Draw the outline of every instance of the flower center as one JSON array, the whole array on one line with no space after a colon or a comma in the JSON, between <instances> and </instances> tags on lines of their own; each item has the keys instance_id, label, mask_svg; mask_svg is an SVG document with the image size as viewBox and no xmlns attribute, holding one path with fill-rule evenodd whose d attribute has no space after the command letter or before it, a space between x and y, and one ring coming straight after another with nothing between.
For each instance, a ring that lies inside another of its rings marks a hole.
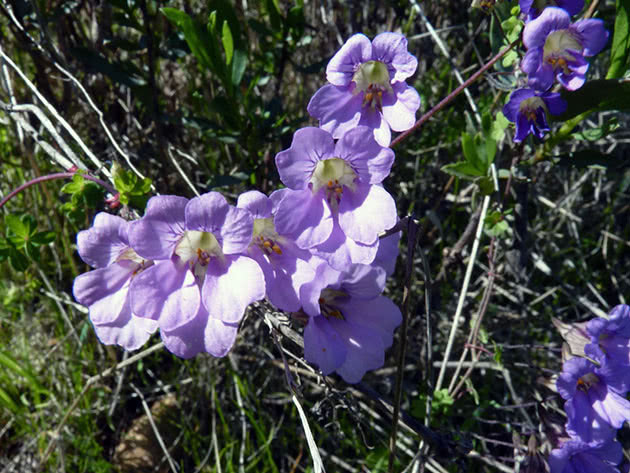
<instances>
[{"instance_id":1,"label":"flower center","mask_svg":"<svg viewBox=\"0 0 630 473\"><path fill-rule=\"evenodd\" d=\"M596 384L599 383L599 379L596 374L592 373L587 373L583 376L577 380L577 388L584 392L588 392L591 387Z\"/></svg>"},{"instance_id":2,"label":"flower center","mask_svg":"<svg viewBox=\"0 0 630 473\"><path fill-rule=\"evenodd\" d=\"M536 121L536 114L538 109L542 108L546 110L546 106L543 100L540 97L534 96L526 99L521 102L519 106L519 112L527 117L531 121Z\"/></svg>"},{"instance_id":3,"label":"flower center","mask_svg":"<svg viewBox=\"0 0 630 473\"><path fill-rule=\"evenodd\" d=\"M569 51L574 51L580 53L583 49L581 44L571 31L567 29L554 31L547 36L543 49L543 60L552 66L554 70L558 69L562 69L564 73L568 74L569 72L568 62L575 61L575 57Z\"/></svg>"},{"instance_id":4,"label":"flower center","mask_svg":"<svg viewBox=\"0 0 630 473\"><path fill-rule=\"evenodd\" d=\"M337 307L337 303L347 299L349 297L345 292L338 290L327 288L321 292L319 300L321 314L328 319L332 317L341 320L345 320L342 311Z\"/></svg>"},{"instance_id":5,"label":"flower center","mask_svg":"<svg viewBox=\"0 0 630 473\"><path fill-rule=\"evenodd\" d=\"M266 255L271 256L274 254L282 255L282 250L281 245L283 242L283 238L277 234L272 218L260 218L254 220L252 244L257 245Z\"/></svg>"},{"instance_id":6,"label":"flower center","mask_svg":"<svg viewBox=\"0 0 630 473\"><path fill-rule=\"evenodd\" d=\"M310 181L312 185L312 190L313 194L317 193L322 187L326 187L326 200L334 211L339 203L345 187L349 188L351 191L355 191L356 187L355 182L357 175L350 165L344 160L340 158L330 158L318 162Z\"/></svg>"},{"instance_id":7,"label":"flower center","mask_svg":"<svg viewBox=\"0 0 630 473\"><path fill-rule=\"evenodd\" d=\"M201 278L205 276L206 268L213 257L223 259L223 253L220 244L214 235L208 232L194 231L186 231L175 249L175 254L180 257L182 263L187 263L197 277Z\"/></svg>"},{"instance_id":8,"label":"flower center","mask_svg":"<svg viewBox=\"0 0 630 473\"><path fill-rule=\"evenodd\" d=\"M352 79L356 86L354 90L354 94L364 93L363 100L363 106L376 108L381 111L383 93L388 92L393 92L390 83L389 71L384 63L379 61L369 61L360 65L354 74Z\"/></svg>"}]
</instances>

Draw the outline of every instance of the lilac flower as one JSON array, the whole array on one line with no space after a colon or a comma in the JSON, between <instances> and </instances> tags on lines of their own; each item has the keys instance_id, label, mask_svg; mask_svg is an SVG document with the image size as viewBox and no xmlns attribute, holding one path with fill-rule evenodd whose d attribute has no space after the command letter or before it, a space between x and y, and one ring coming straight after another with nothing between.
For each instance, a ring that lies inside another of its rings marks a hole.
<instances>
[{"instance_id":1,"label":"lilac flower","mask_svg":"<svg viewBox=\"0 0 630 473\"><path fill-rule=\"evenodd\" d=\"M589 444L580 440L571 440L564 443L561 448L555 449L551 451L548 461L551 473L619 473L617 466L623 458L623 454L621 445L618 441L613 441L594 443Z\"/></svg>"},{"instance_id":2,"label":"lilac flower","mask_svg":"<svg viewBox=\"0 0 630 473\"><path fill-rule=\"evenodd\" d=\"M181 343L172 340L171 349L178 356L187 357L199 350L202 336L204 350L215 356L224 356L232 345L225 340L234 340L236 326L242 317L245 309L249 304L264 297L265 287L263 272L255 261L244 255L251 240L253 227L253 217L248 211L230 206L222 195L215 191L190 200L174 196L157 196L149 201L144 218L131 225L129 238L133 248L143 257L156 259L156 264L135 278L131 287L131 306L137 315L157 321L164 337L180 337ZM186 334L194 334L195 338L186 339Z\"/></svg>"},{"instance_id":3,"label":"lilac flower","mask_svg":"<svg viewBox=\"0 0 630 473\"><path fill-rule=\"evenodd\" d=\"M129 246L128 237L129 223L122 218L105 213L98 213L90 229L79 232L77 236L77 243L79 254L84 261L96 269L78 276L74 281L73 292L75 299L82 304L89 307L89 317L94 327L96 334L101 342L108 345L117 344L128 350L134 350L143 345L157 328L157 324L153 321L138 317L132 313L129 298L129 286L134 277L153 263L138 256Z\"/></svg>"},{"instance_id":4,"label":"lilac flower","mask_svg":"<svg viewBox=\"0 0 630 473\"><path fill-rule=\"evenodd\" d=\"M559 376L556 385L559 393L566 401L564 406L568 419L566 430L571 436L576 437L585 442L610 440L615 434L615 429L619 429L625 421L630 420L630 402L626 400L615 371L605 364L598 368L588 360L576 357L564 362L563 371Z\"/></svg>"},{"instance_id":5,"label":"lilac flower","mask_svg":"<svg viewBox=\"0 0 630 473\"><path fill-rule=\"evenodd\" d=\"M381 33L372 42L362 34L353 35L333 57L327 67L327 80L331 83L319 89L312 98L307 107L309 114L320 121L320 127L331 133L335 139L341 138L346 132L360 125L367 126L372 129L377 142L383 146L388 146L391 140L391 130L404 131L412 127L415 122L415 114L420 105L420 98L416 90L404 83L417 69L417 59L407 51L407 41L403 35L395 33Z\"/></svg>"},{"instance_id":6,"label":"lilac flower","mask_svg":"<svg viewBox=\"0 0 630 473\"><path fill-rule=\"evenodd\" d=\"M315 258L309 251L301 249L289 238L279 234L274 227L272 211L272 199L257 191L251 191L240 195L236 206L247 210L254 216L253 233L252 240L246 253L258 263L264 273L266 286L266 296L275 307L290 312L298 311L300 307L299 292L302 285L313 280L315 276L315 267L324 262Z\"/></svg>"},{"instance_id":7,"label":"lilac flower","mask_svg":"<svg viewBox=\"0 0 630 473\"><path fill-rule=\"evenodd\" d=\"M358 383L366 372L380 367L384 364L384 352L393 343L393 331L402 321L400 310L392 301L382 295L386 277L383 269L364 265L353 265L345 272L339 272L326 265L318 267L316 279L301 288L302 314L309 318L304 331L304 351L306 360L317 365L325 376L337 371L347 383Z\"/></svg>"},{"instance_id":8,"label":"lilac flower","mask_svg":"<svg viewBox=\"0 0 630 473\"><path fill-rule=\"evenodd\" d=\"M353 263L369 264L374 258L379 244L378 233L394 226L397 219L394 199L379 185L389 173L394 157L393 151L377 144L370 130L365 127L358 127L348 132L335 144L332 135L325 130L309 127L298 130L295 134L291 147L276 156L276 162L282 182L289 188L275 193L274 224L278 233L294 240L301 249L309 249L317 255L325 259L335 268L342 269Z\"/></svg>"},{"instance_id":9,"label":"lilac flower","mask_svg":"<svg viewBox=\"0 0 630 473\"><path fill-rule=\"evenodd\" d=\"M566 10L568 14L572 16L577 14L584 8L584 0L520 0L519 3L521 12L525 18L529 21L539 16L544 9L549 6L556 6Z\"/></svg>"},{"instance_id":10,"label":"lilac flower","mask_svg":"<svg viewBox=\"0 0 630 473\"><path fill-rule=\"evenodd\" d=\"M586 330L591 339L591 343L585 347L585 353L592 358L611 367L615 367L619 382L622 383L624 393L630 390L630 305L618 305L612 309L609 315L609 319L595 318L588 322Z\"/></svg>"},{"instance_id":11,"label":"lilac flower","mask_svg":"<svg viewBox=\"0 0 630 473\"><path fill-rule=\"evenodd\" d=\"M526 24L523 33L523 43L528 50L521 64L521 68L529 77L529 84L532 88L543 91L547 90L552 85L555 77L567 90L575 90L581 87L584 83L589 64L584 58L595 55L602 50L608 40L608 31L604 29L603 21L598 19L591 19L581 20L571 25L569 14L564 9L555 7L547 7L539 17Z\"/></svg>"},{"instance_id":12,"label":"lilac flower","mask_svg":"<svg viewBox=\"0 0 630 473\"><path fill-rule=\"evenodd\" d=\"M516 133L514 139L515 142L522 142L530 133L542 140L545 133L550 130L546 117L548 112L554 115L558 115L564 112L567 107L567 103L561 98L560 94L548 92L543 93L537 92L531 89L526 88L517 90L512 93L508 102L503 108L503 112L507 119L516 124Z\"/></svg>"}]
</instances>

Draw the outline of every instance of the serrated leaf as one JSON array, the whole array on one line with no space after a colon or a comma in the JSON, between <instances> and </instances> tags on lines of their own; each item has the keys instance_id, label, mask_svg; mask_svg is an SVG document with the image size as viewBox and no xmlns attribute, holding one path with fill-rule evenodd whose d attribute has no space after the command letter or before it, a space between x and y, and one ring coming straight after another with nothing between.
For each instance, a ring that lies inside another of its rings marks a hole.
<instances>
[{"instance_id":1,"label":"serrated leaf","mask_svg":"<svg viewBox=\"0 0 630 473\"><path fill-rule=\"evenodd\" d=\"M228 22L224 20L222 28L222 42L226 57L225 61L228 66L231 64L234 51L234 44L232 34Z\"/></svg>"},{"instance_id":2,"label":"serrated leaf","mask_svg":"<svg viewBox=\"0 0 630 473\"><path fill-rule=\"evenodd\" d=\"M614 30L612 41L610 60L610 65L606 77L608 79L617 79L623 77L629 66L630 42L630 0L617 0L616 5L616 10Z\"/></svg>"},{"instance_id":3,"label":"serrated leaf","mask_svg":"<svg viewBox=\"0 0 630 473\"><path fill-rule=\"evenodd\" d=\"M125 192L129 192L133 190L136 184L137 180L137 176L133 172L129 171L119 168L119 171L115 174L114 179L114 184L116 189L121 193Z\"/></svg>"},{"instance_id":4,"label":"serrated leaf","mask_svg":"<svg viewBox=\"0 0 630 473\"><path fill-rule=\"evenodd\" d=\"M61 188L61 192L69 194L73 194L82 191L85 183L85 177L79 173L75 173L72 178L72 181L66 184Z\"/></svg>"}]
</instances>

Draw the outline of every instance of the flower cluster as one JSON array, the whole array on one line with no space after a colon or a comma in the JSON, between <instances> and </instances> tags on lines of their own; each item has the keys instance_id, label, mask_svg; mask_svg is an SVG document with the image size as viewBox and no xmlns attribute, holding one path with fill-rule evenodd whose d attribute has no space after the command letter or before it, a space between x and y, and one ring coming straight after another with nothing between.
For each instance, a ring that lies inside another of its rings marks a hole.
<instances>
[{"instance_id":1,"label":"flower cluster","mask_svg":"<svg viewBox=\"0 0 630 473\"><path fill-rule=\"evenodd\" d=\"M587 357L575 356L566 361L556 383L558 392L565 401L564 406L567 415L566 432L569 438L550 453L549 461L552 473L567 473L577 471L620 472L618 466L622 459L622 447L616 439L616 432L626 421L630 421L630 403L626 398L630 385L630 306L620 305L613 308L608 319L598 318L589 321L585 326L575 327L570 342L573 352Z\"/></svg>"},{"instance_id":2,"label":"flower cluster","mask_svg":"<svg viewBox=\"0 0 630 473\"><path fill-rule=\"evenodd\" d=\"M394 270L399 234L378 238L384 231L395 226L397 218L395 201L382 185L394 162L394 153L389 147L391 131L403 131L413 126L420 101L418 93L404 81L414 73L418 62L407 50L407 41L401 34L383 33L370 42L364 35L354 35L331 60L326 72L330 84L317 91L307 109L322 126L298 129L289 148L277 154L275 161L284 187L267 196L257 191L244 192L233 206L218 192L210 192L192 199L170 195L151 197L142 218L132 223L106 213L97 214L93 226L77 235L78 254L95 269L76 278L73 290L76 300L89 307L89 317L101 342L118 345L130 350L140 347L158 328L166 349L185 359L204 352L220 358L231 350L247 306L264 298L277 308L290 313L304 325L305 359L317 365L325 375L336 372L349 383L357 383L367 371L383 366L385 350L392 344L394 330L401 322L401 313L394 303L382 295L386 278Z\"/></svg>"},{"instance_id":3,"label":"flower cluster","mask_svg":"<svg viewBox=\"0 0 630 473\"><path fill-rule=\"evenodd\" d=\"M609 37L601 19L584 19L571 23L571 16L580 12L585 4L583 0L559 0L555 1L535 0L520 0L520 7L527 20L523 32L523 42L527 51L520 65L522 71L526 73L528 78L528 87L519 89L513 92L503 111L507 119L516 124L515 142L522 142L530 133L540 138L548 131L547 114L558 115L566 112L567 105L557 92L550 91L556 79L561 86L570 91L577 90L585 83L585 78L589 65L585 58L598 54L606 44Z\"/></svg>"}]
</instances>

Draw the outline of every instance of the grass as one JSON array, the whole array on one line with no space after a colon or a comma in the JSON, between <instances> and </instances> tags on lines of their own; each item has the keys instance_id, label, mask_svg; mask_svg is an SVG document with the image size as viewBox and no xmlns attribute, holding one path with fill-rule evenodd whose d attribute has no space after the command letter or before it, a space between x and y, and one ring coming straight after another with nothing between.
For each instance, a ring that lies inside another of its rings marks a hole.
<instances>
[{"instance_id":1,"label":"grass","mask_svg":"<svg viewBox=\"0 0 630 473\"><path fill-rule=\"evenodd\" d=\"M544 383L561 368L561 340L550 320L583 321L628 300L630 280L626 269L630 262L630 172L624 164L628 153L628 113L593 113L580 129L592 129L614 114L621 128L593 142L567 141L553 151L558 159L527 165L538 147L533 140L515 147L508 136L499 143L495 165L513 175L507 192L507 179L500 179L500 191L492 195L489 209L506 220L510 230L494 238L483 232L477 257L471 262L472 237L457 246L483 199L475 183L451 178L440 168L462 159L460 133L479 131L469 100L461 96L396 149L396 166L384 186L395 196L401 217L414 211L421 223L419 244L431 274L425 275L420 254L411 262L406 261L407 239L403 235L398 268L388 284L388 296L401 304L407 263L413 268L407 348L395 471L468 471L510 471L519 461L512 438L535 436L546 454L552 445L540 432L544 410L560 411L562 403ZM61 192L62 182L52 182L26 190L3 208L4 213L35 215L39 230L55 231L55 243L43 247L40 259L17 272L6 259L0 262L0 462L1 472L241 472L313 472L313 462L305 429L291 396L299 400L327 471L387 472L399 335L382 368L366 375L360 386L345 385L338 376L323 378L302 360L301 326L262 302L249 310L232 353L222 360L202 355L186 362L154 347L160 339L151 339L139 357L98 343L84 309L72 301L72 278L88 269L76 255L75 236L105 204L83 205L72 220L62 208L72 197ZM421 18L404 2L305 2L304 23L276 24L274 1L236 2L235 13L242 23L249 61L245 76L225 105L225 90L215 71L199 65L176 30L157 9L157 2L82 3L66 14L62 1L14 12L22 32L2 7L0 17L4 53L11 57L59 114L47 113L72 150L99 172L59 123L62 116L108 169L114 161L129 169L126 159L152 180L157 192L193 196L195 191L220 190L230 198L255 187L269 192L279 184L272 158L289 144L294 130L310 123L305 107L314 91L323 84L325 63L342 41L359 30L370 36L385 29L404 28L420 64L413 83L422 96L424 112L458 86L453 67L468 78L492 53L486 16L462 8L461 2L418 2L446 45L448 58L440 52ZM61 169L43 143L59 148L54 136L32 115L23 115L39 131L20 140L15 116L4 108L0 115L0 159L3 195L28 180ZM436 395L433 391L468 264L473 271L443 388L449 386L460 354L469 349L456 382L461 389ZM492 81L479 81L469 91L478 110L497 112L508 95L496 86L497 78L512 80L514 76L496 73ZM65 79L53 61L65 66L87 90L126 157L115 150L82 92ZM575 148L605 152L612 165L586 168L565 157ZM8 73L16 103L44 106L12 69ZM209 15L205 2L169 3L202 20ZM445 451L421 441L423 425L445 442ZM605 75L607 51L591 66L590 77ZM599 10L607 25L612 27L612 2L602 1ZM483 317L473 346L465 346L479 316ZM129 79L137 76L156 85L154 91ZM140 209L122 208L125 218L138 217ZM79 46L87 50L83 62L72 51ZM0 100L9 104L12 98L3 87ZM626 430L620 436L626 450L630 445ZM424 294L430 295L430 313L426 314ZM278 12L288 19L286 4ZM153 39L152 51L147 46L148 33Z\"/></svg>"}]
</instances>

